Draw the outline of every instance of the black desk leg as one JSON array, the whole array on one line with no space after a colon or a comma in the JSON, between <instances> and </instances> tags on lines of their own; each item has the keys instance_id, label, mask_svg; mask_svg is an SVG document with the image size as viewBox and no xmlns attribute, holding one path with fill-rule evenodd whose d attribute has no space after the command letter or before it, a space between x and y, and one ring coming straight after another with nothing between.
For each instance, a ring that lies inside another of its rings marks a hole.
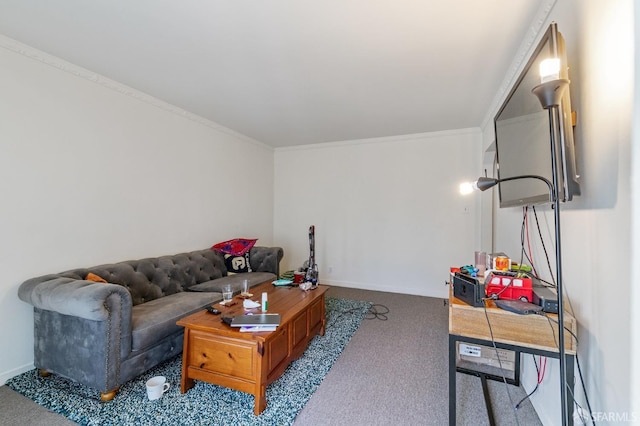
<instances>
[{"instance_id":1,"label":"black desk leg","mask_svg":"<svg viewBox=\"0 0 640 426\"><path fill-rule=\"evenodd\" d=\"M486 409L490 426L495 426L495 420L492 409L490 396L488 388L487 378L485 374L481 373L480 372L479 376L481 380Z\"/></svg>"},{"instance_id":2,"label":"black desk leg","mask_svg":"<svg viewBox=\"0 0 640 426\"><path fill-rule=\"evenodd\" d=\"M566 376L567 396L568 424L567 426L573 426L574 421L573 417L574 407L573 400L574 402L574 393L575 389L574 382L575 378L574 373L574 355L565 354Z\"/></svg>"},{"instance_id":3,"label":"black desk leg","mask_svg":"<svg viewBox=\"0 0 640 426\"><path fill-rule=\"evenodd\" d=\"M457 340L451 335L449 335L449 426L456 426L456 344Z\"/></svg>"}]
</instances>

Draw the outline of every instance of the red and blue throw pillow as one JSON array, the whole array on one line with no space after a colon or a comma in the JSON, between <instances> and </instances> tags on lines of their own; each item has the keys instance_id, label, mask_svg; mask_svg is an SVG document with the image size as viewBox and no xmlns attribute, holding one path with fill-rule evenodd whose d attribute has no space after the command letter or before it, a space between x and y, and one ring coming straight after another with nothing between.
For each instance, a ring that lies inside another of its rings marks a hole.
<instances>
[{"instance_id":1,"label":"red and blue throw pillow","mask_svg":"<svg viewBox=\"0 0 640 426\"><path fill-rule=\"evenodd\" d=\"M211 248L218 251L223 253L228 254L239 256L243 255L248 252L254 246L257 241L257 239L236 238L234 239L218 243L212 246Z\"/></svg>"}]
</instances>

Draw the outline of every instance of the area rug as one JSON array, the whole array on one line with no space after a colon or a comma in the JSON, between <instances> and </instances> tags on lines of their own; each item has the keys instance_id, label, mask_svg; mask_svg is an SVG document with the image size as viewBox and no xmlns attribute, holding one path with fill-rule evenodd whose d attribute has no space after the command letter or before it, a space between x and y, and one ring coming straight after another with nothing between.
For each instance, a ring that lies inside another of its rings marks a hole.
<instances>
[{"instance_id":1,"label":"area rug","mask_svg":"<svg viewBox=\"0 0 640 426\"><path fill-rule=\"evenodd\" d=\"M180 394L181 355L169 360L122 386L115 399L106 403L101 402L96 391L54 375L42 379L35 369L10 379L6 385L37 403L82 425L290 425L317 388L357 329L371 306L368 302L331 298L326 298L327 323L325 335L313 338L304 354L292 363L278 380L266 387L267 408L258 416L253 415L254 401L253 395L198 381L194 387L184 394ZM145 382L155 375L166 376L171 386L161 399L154 401L147 401Z\"/></svg>"}]
</instances>

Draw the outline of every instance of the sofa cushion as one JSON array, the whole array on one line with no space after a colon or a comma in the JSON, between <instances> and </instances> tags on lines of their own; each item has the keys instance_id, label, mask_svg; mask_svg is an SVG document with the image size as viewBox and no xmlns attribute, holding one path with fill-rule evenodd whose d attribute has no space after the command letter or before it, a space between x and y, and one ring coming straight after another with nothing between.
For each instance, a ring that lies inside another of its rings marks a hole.
<instances>
[{"instance_id":1,"label":"sofa cushion","mask_svg":"<svg viewBox=\"0 0 640 426\"><path fill-rule=\"evenodd\" d=\"M162 339L184 328L175 324L177 321L185 316L202 309L206 306L222 300L222 295L218 293L200 293L182 292L149 301L132 307L132 351L141 350L156 344Z\"/></svg>"},{"instance_id":2,"label":"sofa cushion","mask_svg":"<svg viewBox=\"0 0 640 426\"><path fill-rule=\"evenodd\" d=\"M247 279L249 283L249 288L267 281L272 281L276 279L276 275L268 272L251 272L249 273L245 273L229 275L225 277L202 283L197 285L191 286L188 290L196 292L221 292L222 286L227 284L231 284L235 294L241 290L243 280Z\"/></svg>"}]
</instances>

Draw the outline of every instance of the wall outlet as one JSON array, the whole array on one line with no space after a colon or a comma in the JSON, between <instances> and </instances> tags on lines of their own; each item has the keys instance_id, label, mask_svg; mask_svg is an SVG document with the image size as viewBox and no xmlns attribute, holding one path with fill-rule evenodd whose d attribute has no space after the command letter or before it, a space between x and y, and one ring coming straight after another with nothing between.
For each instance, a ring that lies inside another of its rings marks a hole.
<instances>
[{"instance_id":1,"label":"wall outlet","mask_svg":"<svg viewBox=\"0 0 640 426\"><path fill-rule=\"evenodd\" d=\"M332 266L328 266L327 271L329 275L332 274L333 270L333 267Z\"/></svg>"}]
</instances>

